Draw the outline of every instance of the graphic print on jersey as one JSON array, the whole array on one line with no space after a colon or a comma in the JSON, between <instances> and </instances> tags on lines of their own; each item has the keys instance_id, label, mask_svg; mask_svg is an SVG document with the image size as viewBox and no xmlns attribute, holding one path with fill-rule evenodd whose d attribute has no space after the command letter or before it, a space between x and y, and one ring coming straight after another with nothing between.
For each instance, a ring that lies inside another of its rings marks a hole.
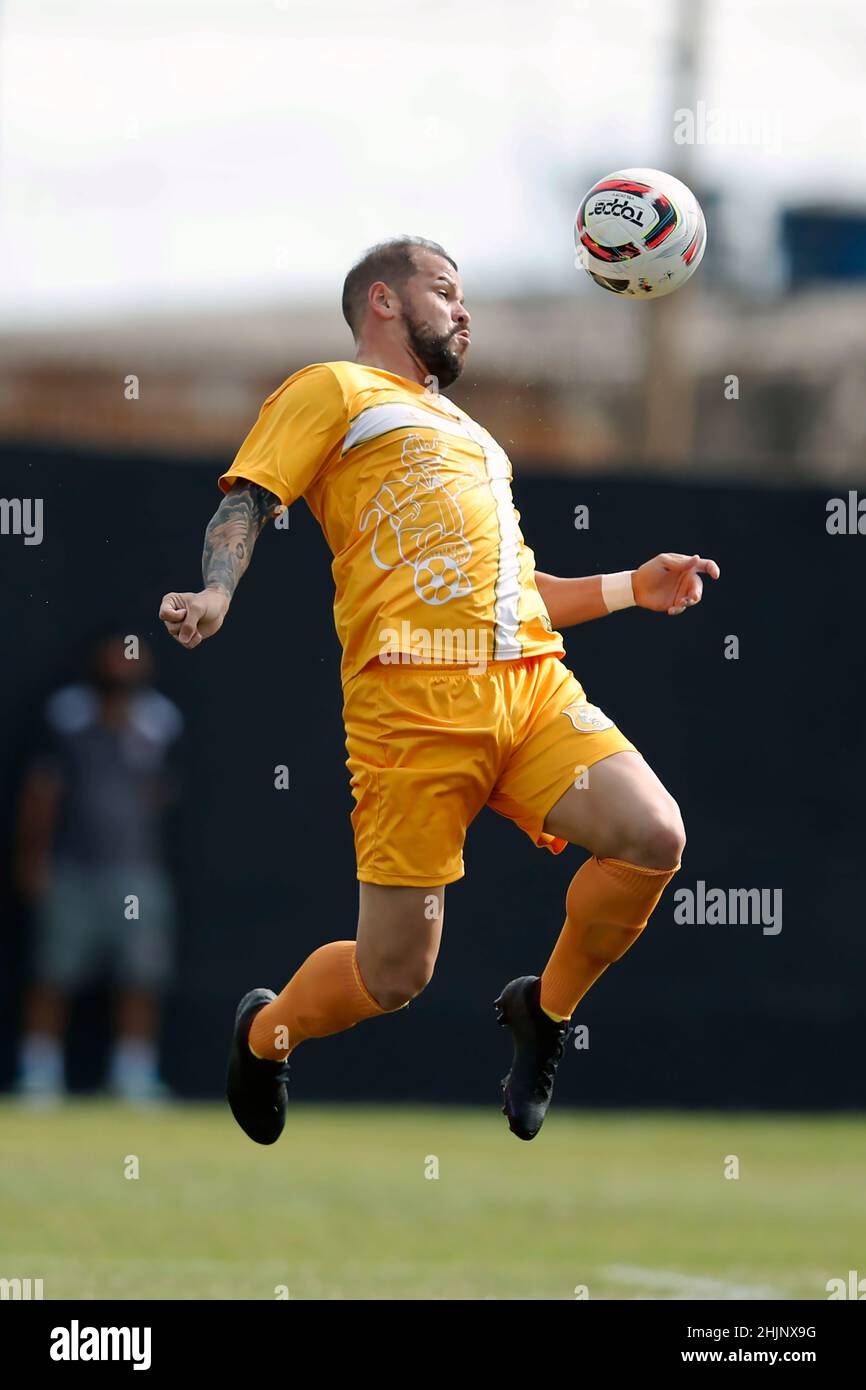
<instances>
[{"instance_id":1,"label":"graphic print on jersey","mask_svg":"<svg viewBox=\"0 0 866 1390\"><path fill-rule=\"evenodd\" d=\"M461 484L456 480L448 487L437 467L447 446L438 435L429 440L413 434L404 439L401 451L401 475L383 483L374 498L361 515L359 525L364 532L372 521L371 558L380 569L389 570L402 563L412 568L415 593L427 604L438 605L472 592L472 583L464 569L473 551L464 534L464 516L456 498L474 482L470 476Z\"/></svg>"}]
</instances>

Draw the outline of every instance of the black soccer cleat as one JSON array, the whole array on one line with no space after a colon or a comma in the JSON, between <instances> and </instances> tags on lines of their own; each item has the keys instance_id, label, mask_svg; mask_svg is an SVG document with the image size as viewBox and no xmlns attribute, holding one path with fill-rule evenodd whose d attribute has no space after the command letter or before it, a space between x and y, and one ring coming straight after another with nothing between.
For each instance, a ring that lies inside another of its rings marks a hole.
<instances>
[{"instance_id":1,"label":"black soccer cleat","mask_svg":"<svg viewBox=\"0 0 866 1390\"><path fill-rule=\"evenodd\" d=\"M255 1057L248 1047L248 1037L253 1017L277 996L270 989L258 988L247 993L240 1002L236 1014L228 1067L226 1094L232 1112L238 1124L251 1139L260 1144L272 1144L278 1139L284 1127L287 1105L288 1060L274 1061Z\"/></svg>"},{"instance_id":2,"label":"black soccer cleat","mask_svg":"<svg viewBox=\"0 0 866 1390\"><path fill-rule=\"evenodd\" d=\"M506 985L495 1004L499 1025L511 1029L514 1040L514 1054L511 1070L501 1083L503 1099L502 1112L507 1118L511 1131L523 1140L532 1140L540 1130L552 1097L555 1073L571 1028L568 1019L558 1023L546 1016L540 1005L540 977L519 977Z\"/></svg>"}]
</instances>

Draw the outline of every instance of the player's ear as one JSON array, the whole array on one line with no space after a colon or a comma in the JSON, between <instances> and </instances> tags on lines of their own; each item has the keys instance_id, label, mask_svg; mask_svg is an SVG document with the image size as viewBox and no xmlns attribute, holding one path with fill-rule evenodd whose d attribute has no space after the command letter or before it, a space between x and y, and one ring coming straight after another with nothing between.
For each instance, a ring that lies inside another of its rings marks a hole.
<instances>
[{"instance_id":1,"label":"player's ear","mask_svg":"<svg viewBox=\"0 0 866 1390\"><path fill-rule=\"evenodd\" d=\"M387 319L395 317L394 297L393 293L385 282L379 281L372 284L368 292L368 304L373 311L379 317Z\"/></svg>"}]
</instances>

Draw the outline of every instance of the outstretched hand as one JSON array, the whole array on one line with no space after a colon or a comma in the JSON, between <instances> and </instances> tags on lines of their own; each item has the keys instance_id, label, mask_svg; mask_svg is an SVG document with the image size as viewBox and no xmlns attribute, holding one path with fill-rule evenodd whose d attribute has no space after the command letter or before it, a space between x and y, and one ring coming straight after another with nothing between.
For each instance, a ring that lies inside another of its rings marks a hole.
<instances>
[{"instance_id":1,"label":"outstretched hand","mask_svg":"<svg viewBox=\"0 0 866 1390\"><path fill-rule=\"evenodd\" d=\"M702 600L703 574L715 580L720 577L720 570L715 561L695 555L690 556L672 553L663 553L646 562L633 572L632 585L637 606L676 617Z\"/></svg>"}]
</instances>

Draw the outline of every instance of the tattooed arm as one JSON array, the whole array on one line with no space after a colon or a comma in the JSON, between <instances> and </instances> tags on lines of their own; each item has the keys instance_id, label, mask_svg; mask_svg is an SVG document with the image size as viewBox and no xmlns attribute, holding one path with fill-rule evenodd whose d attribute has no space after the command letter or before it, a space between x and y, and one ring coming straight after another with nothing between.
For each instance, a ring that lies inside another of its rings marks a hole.
<instances>
[{"instance_id":1,"label":"tattooed arm","mask_svg":"<svg viewBox=\"0 0 866 1390\"><path fill-rule=\"evenodd\" d=\"M202 563L202 575L205 588L218 588L223 590L230 601L240 579L248 567L255 542L275 508L280 507L279 498L258 484L243 481L236 484L224 498L206 530Z\"/></svg>"},{"instance_id":2,"label":"tattooed arm","mask_svg":"<svg viewBox=\"0 0 866 1390\"><path fill-rule=\"evenodd\" d=\"M159 615L169 633L184 646L192 649L219 630L222 625L238 582L248 567L256 541L268 519L280 505L279 498L260 485L241 480L227 493L206 529L202 561L203 589L198 593L173 591L165 595L161 603Z\"/></svg>"}]
</instances>

